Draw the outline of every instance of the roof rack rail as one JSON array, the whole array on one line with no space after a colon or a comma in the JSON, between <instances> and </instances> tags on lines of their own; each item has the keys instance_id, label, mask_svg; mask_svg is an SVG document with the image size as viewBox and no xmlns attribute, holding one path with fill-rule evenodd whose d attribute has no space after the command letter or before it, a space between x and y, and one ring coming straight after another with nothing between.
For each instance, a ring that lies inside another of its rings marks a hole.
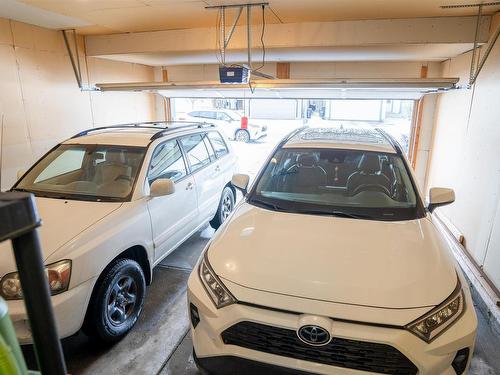
<instances>
[{"instance_id":1,"label":"roof rack rail","mask_svg":"<svg viewBox=\"0 0 500 375\"><path fill-rule=\"evenodd\" d=\"M384 130L380 128L376 128L375 130L385 138L388 142L394 149L398 154L402 154L402 150L398 142L389 134Z\"/></svg>"},{"instance_id":2,"label":"roof rack rail","mask_svg":"<svg viewBox=\"0 0 500 375\"><path fill-rule=\"evenodd\" d=\"M194 128L192 129L201 128L212 128L216 126L214 124L204 123L193 123L190 125L186 125L174 127L171 128L167 127L160 131L154 134L150 139L150 141L153 141L159 138L168 133L178 130L185 130L189 128Z\"/></svg>"},{"instance_id":3,"label":"roof rack rail","mask_svg":"<svg viewBox=\"0 0 500 375\"><path fill-rule=\"evenodd\" d=\"M283 146L285 144L292 138L300 133L306 129L310 127L308 126L303 126L294 130L283 138L280 142L278 146L278 148Z\"/></svg>"},{"instance_id":4,"label":"roof rack rail","mask_svg":"<svg viewBox=\"0 0 500 375\"><path fill-rule=\"evenodd\" d=\"M185 121L167 121L161 120L163 121L151 121L132 123L128 123L115 125L105 126L94 128L89 129L82 131L71 137L71 139L76 138L87 135L92 132L97 131L109 129L124 129L133 128L156 129L162 129L164 130L168 128L167 124L173 124L180 123L192 126L200 123ZM152 126L155 124L166 124L162 127L158 126Z\"/></svg>"}]
</instances>

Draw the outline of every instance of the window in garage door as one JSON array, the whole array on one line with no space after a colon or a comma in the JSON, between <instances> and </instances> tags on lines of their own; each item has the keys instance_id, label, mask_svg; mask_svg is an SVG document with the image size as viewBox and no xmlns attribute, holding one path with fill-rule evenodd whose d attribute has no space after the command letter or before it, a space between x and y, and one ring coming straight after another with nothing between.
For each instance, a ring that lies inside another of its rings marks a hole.
<instances>
[{"instance_id":1,"label":"window in garage door","mask_svg":"<svg viewBox=\"0 0 500 375\"><path fill-rule=\"evenodd\" d=\"M218 119L207 119L208 115L201 116L205 113L223 113L227 111L249 117L249 126L267 126L267 136L245 143L230 141L239 159L241 173L247 173L253 176L257 173L260 167L277 143L290 132L305 125L323 127L344 127L381 128L398 140L404 151L408 152L410 144L414 105L415 101L410 99L242 99L172 98L172 118L178 120L197 120L194 115L201 121L213 122L220 127L226 123ZM218 154L219 152L213 139L210 139Z\"/></svg>"}]
</instances>

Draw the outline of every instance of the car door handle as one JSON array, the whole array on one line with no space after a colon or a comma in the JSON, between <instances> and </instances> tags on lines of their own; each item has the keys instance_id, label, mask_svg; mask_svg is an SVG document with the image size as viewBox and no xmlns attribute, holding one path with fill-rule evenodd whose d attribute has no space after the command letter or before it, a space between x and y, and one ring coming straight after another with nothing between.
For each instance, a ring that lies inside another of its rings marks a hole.
<instances>
[{"instance_id":1,"label":"car door handle","mask_svg":"<svg viewBox=\"0 0 500 375\"><path fill-rule=\"evenodd\" d=\"M192 190L193 188L193 183L189 182L186 187L186 190Z\"/></svg>"},{"instance_id":2,"label":"car door handle","mask_svg":"<svg viewBox=\"0 0 500 375\"><path fill-rule=\"evenodd\" d=\"M215 169L216 172L220 172L220 170L221 170L219 165L217 165Z\"/></svg>"}]
</instances>

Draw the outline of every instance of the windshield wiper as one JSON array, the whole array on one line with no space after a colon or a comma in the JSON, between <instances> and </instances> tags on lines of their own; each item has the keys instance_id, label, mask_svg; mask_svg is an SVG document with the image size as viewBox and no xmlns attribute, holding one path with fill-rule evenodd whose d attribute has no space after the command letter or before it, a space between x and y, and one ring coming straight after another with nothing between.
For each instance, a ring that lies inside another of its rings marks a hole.
<instances>
[{"instance_id":1,"label":"windshield wiper","mask_svg":"<svg viewBox=\"0 0 500 375\"><path fill-rule=\"evenodd\" d=\"M26 192L31 193L31 191L26 189L20 188L13 188L12 191Z\"/></svg>"},{"instance_id":2,"label":"windshield wiper","mask_svg":"<svg viewBox=\"0 0 500 375\"><path fill-rule=\"evenodd\" d=\"M358 219L372 219L374 218L368 215L350 213L342 211L334 210L333 211L327 210L296 210L295 213L317 215L330 216L347 218Z\"/></svg>"},{"instance_id":3,"label":"windshield wiper","mask_svg":"<svg viewBox=\"0 0 500 375\"><path fill-rule=\"evenodd\" d=\"M350 218L359 219L372 219L372 217L368 215L358 214L354 214L342 211L341 211L336 210L331 212L333 216L340 217Z\"/></svg>"},{"instance_id":4,"label":"windshield wiper","mask_svg":"<svg viewBox=\"0 0 500 375\"><path fill-rule=\"evenodd\" d=\"M264 201L257 199L252 199L248 201L250 202L248 203L253 203L258 206L281 212L286 211L286 210L272 203Z\"/></svg>"}]
</instances>

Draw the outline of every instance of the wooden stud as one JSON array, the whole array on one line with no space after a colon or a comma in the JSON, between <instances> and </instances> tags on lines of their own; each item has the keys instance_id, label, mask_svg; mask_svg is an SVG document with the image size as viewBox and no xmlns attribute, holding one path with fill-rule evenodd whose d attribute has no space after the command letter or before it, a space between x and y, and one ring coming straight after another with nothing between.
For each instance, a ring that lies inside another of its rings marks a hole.
<instances>
[{"instance_id":1,"label":"wooden stud","mask_svg":"<svg viewBox=\"0 0 500 375\"><path fill-rule=\"evenodd\" d=\"M164 116L166 121L170 121L172 120L171 111L171 99L166 97L163 97ZM162 78L163 82L168 82L168 72L166 69L162 69Z\"/></svg>"},{"instance_id":2,"label":"wooden stud","mask_svg":"<svg viewBox=\"0 0 500 375\"><path fill-rule=\"evenodd\" d=\"M422 98L417 101L416 108L416 117L415 122L414 131L412 135L412 144L410 156L411 163L414 170L415 170L416 166L418 150L419 143L420 139L420 135L422 123L422 116L423 110L424 98ZM428 65L421 65L420 78L427 78L428 70Z\"/></svg>"},{"instance_id":3,"label":"wooden stud","mask_svg":"<svg viewBox=\"0 0 500 375\"><path fill-rule=\"evenodd\" d=\"M278 62L276 65L276 77L279 79L290 79L290 63L288 63Z\"/></svg>"}]
</instances>

